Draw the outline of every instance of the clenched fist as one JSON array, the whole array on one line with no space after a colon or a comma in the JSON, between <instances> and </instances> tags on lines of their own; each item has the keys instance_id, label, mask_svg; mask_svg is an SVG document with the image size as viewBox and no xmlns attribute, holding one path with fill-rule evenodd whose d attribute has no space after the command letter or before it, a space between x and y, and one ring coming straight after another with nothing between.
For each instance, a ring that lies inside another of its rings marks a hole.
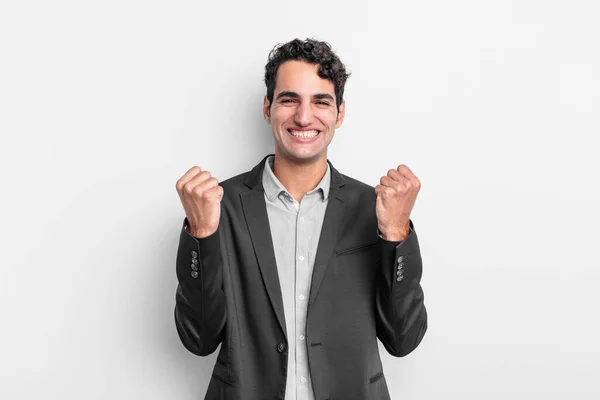
<instances>
[{"instance_id":1,"label":"clenched fist","mask_svg":"<svg viewBox=\"0 0 600 400\"><path fill-rule=\"evenodd\" d=\"M396 169L390 169L387 174L380 179L380 184L375 187L377 197L376 202L376 213L378 221L378 227L384 239L391 241L400 241L406 239L410 231L410 215L422 183L419 180L406 165L402 164Z\"/></svg>"},{"instance_id":2,"label":"clenched fist","mask_svg":"<svg viewBox=\"0 0 600 400\"><path fill-rule=\"evenodd\" d=\"M218 181L215 177L211 176L210 172L194 166L183 175L176 183L176 188L179 195L189 223L188 231L194 236L198 238L203 238L209 236L217 230L219 224L221 205L221 201L224 192L222 187L218 185Z\"/></svg>"}]
</instances>

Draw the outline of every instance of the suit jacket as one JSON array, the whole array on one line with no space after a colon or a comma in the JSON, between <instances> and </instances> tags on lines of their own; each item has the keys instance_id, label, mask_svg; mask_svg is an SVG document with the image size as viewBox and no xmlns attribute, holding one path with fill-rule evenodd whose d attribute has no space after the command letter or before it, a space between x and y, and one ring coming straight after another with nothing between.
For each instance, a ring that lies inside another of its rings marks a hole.
<instances>
[{"instance_id":1,"label":"suit jacket","mask_svg":"<svg viewBox=\"0 0 600 400\"><path fill-rule=\"evenodd\" d=\"M390 398L377 344L378 337L388 352L397 357L405 356L418 346L427 328L427 317L421 285L422 263L417 235L411 219L411 234L402 242L387 241L379 237L375 209L376 194L373 187L338 172L328 160L331 170L331 186L317 251L309 296L305 337L315 400L382 400ZM218 231L206 238L196 239L186 231L187 218L183 221L176 261L177 285L175 313L175 324L182 343L192 353L205 357L221 346L204 400L261 400L284 399L286 379L288 339L285 327L283 303L262 185L262 172L267 156L251 170L221 182L224 192Z\"/></svg>"}]
</instances>

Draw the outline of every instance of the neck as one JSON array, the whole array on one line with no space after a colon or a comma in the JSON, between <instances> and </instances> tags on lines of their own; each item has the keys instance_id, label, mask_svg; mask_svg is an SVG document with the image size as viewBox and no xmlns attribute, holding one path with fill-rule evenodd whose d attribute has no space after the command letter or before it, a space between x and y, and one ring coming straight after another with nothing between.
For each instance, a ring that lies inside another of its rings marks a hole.
<instances>
[{"instance_id":1,"label":"neck","mask_svg":"<svg viewBox=\"0 0 600 400\"><path fill-rule=\"evenodd\" d=\"M291 195L299 202L307 192L315 188L322 179L326 172L327 168L327 154L325 153L316 160L309 161L302 163L298 163L286 158L276 150L273 168L273 173Z\"/></svg>"}]
</instances>

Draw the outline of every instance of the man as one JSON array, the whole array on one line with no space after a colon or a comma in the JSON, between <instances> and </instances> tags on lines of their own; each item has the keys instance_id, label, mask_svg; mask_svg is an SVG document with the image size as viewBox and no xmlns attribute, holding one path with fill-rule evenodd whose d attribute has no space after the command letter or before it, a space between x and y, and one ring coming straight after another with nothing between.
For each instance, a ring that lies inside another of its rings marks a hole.
<instances>
[{"instance_id":1,"label":"man","mask_svg":"<svg viewBox=\"0 0 600 400\"><path fill-rule=\"evenodd\" d=\"M375 188L338 172L327 158L327 148L345 116L344 86L349 73L327 43L309 39L302 41L297 39L272 49L264 76L267 90L263 106L264 119L272 126L276 153L265 156L252 170L219 183L208 171L194 166L175 184L186 214L181 232L176 267L179 282L176 295L175 323L183 345L193 353L205 357L221 345L205 399L284 400L381 400L390 398L377 346L378 337L390 354L401 358L417 348L428 326L421 285L422 263L416 231L410 217L421 183L405 164L389 170Z\"/></svg>"}]
</instances>

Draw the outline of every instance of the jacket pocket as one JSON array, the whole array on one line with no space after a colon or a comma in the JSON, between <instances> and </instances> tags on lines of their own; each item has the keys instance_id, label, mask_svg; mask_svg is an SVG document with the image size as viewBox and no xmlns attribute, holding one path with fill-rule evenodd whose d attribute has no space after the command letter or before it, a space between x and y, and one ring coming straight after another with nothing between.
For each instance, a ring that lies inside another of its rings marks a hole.
<instances>
[{"instance_id":1,"label":"jacket pocket","mask_svg":"<svg viewBox=\"0 0 600 400\"><path fill-rule=\"evenodd\" d=\"M218 380L224 384L231 387L233 386L233 384L224 378L214 373L213 372L212 377Z\"/></svg>"},{"instance_id":2,"label":"jacket pocket","mask_svg":"<svg viewBox=\"0 0 600 400\"><path fill-rule=\"evenodd\" d=\"M370 243L359 244L336 252L337 257L345 255L354 252L371 248L377 245L379 241L368 242Z\"/></svg>"},{"instance_id":3,"label":"jacket pocket","mask_svg":"<svg viewBox=\"0 0 600 400\"><path fill-rule=\"evenodd\" d=\"M221 357L222 356L218 356L216 361L220 364L227 367L228 365L229 364L225 362Z\"/></svg>"},{"instance_id":4,"label":"jacket pocket","mask_svg":"<svg viewBox=\"0 0 600 400\"><path fill-rule=\"evenodd\" d=\"M370 383L374 383L383 378L383 371L382 371L378 373L369 378Z\"/></svg>"},{"instance_id":5,"label":"jacket pocket","mask_svg":"<svg viewBox=\"0 0 600 400\"><path fill-rule=\"evenodd\" d=\"M228 386L234 386L230 378L229 369L229 365L225 363L223 359L217 356L217 360L214 367L213 371L212 376L219 381Z\"/></svg>"}]
</instances>

